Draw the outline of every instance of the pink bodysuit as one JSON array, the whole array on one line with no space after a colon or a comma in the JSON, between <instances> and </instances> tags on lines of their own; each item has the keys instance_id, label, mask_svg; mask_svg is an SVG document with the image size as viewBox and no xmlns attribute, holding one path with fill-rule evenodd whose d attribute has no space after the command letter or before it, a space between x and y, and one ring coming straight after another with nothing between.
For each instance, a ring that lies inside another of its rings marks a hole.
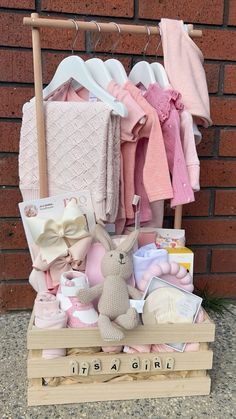
<instances>
[{"instance_id":1,"label":"pink bodysuit","mask_svg":"<svg viewBox=\"0 0 236 419\"><path fill-rule=\"evenodd\" d=\"M156 109L161 126L170 171L172 175L173 199L171 199L171 207L192 202L195 200L193 191L190 182L182 147L180 135L180 113L183 109L183 105L180 100L180 94L172 89L163 89L156 83L150 84L147 90L144 94L145 99Z\"/></svg>"},{"instance_id":2,"label":"pink bodysuit","mask_svg":"<svg viewBox=\"0 0 236 419\"><path fill-rule=\"evenodd\" d=\"M123 87L126 90L130 93L137 103L144 111L147 117L146 122L142 127L139 133L139 141L147 141L147 146L144 166L143 169L143 183L150 203L154 203L159 200L172 198L173 194L164 143L160 124L156 112L142 96L140 91L131 81L127 81ZM132 204L132 201L135 190L135 183L134 176L136 161L136 156L137 142L126 142L121 145L121 150L123 158L124 172L125 198L126 217L132 219L134 215Z\"/></svg>"}]
</instances>

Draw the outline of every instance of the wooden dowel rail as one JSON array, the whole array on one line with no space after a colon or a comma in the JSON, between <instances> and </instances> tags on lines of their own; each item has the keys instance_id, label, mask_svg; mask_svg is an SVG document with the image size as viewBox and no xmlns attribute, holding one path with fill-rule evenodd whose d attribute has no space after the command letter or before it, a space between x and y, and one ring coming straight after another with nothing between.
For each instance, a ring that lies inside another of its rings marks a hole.
<instances>
[{"instance_id":1,"label":"wooden dowel rail","mask_svg":"<svg viewBox=\"0 0 236 419\"><path fill-rule=\"evenodd\" d=\"M71 29L75 29L75 25L73 21L68 19L69 20L52 19L36 17L31 15L31 17L24 17L23 22L24 25L33 27L37 28L44 27L52 28ZM147 34L147 27L143 25L139 25L119 24L120 29L121 33ZM96 32L98 29L96 23L76 20L80 31L89 31ZM117 28L114 23L110 23L98 22L102 32L113 32L117 33ZM202 31L200 30L193 29L193 25L188 25L189 31L189 36L198 38L202 36ZM150 30L150 35L156 35L160 33L159 30L158 25L154 26L147 25Z\"/></svg>"}]
</instances>

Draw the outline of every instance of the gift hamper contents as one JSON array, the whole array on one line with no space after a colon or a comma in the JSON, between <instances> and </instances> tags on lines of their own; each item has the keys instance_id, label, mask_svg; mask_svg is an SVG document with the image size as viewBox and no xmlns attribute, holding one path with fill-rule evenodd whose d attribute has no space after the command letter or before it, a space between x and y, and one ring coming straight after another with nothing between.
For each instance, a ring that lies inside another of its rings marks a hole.
<instances>
[{"instance_id":1,"label":"gift hamper contents","mask_svg":"<svg viewBox=\"0 0 236 419\"><path fill-rule=\"evenodd\" d=\"M128 345L120 344L127 332L141 325L151 325L156 327L157 331L160 324L199 323L204 322L204 316L201 306L201 298L193 294L193 278L185 267L176 262L170 261L170 255L167 248L159 248L154 235L150 234L146 237L150 243L140 246L139 236L143 234L138 228L122 236L110 235L101 224L94 224L90 230L85 221L85 216L79 212L78 199L73 198L66 204L64 209L52 205L56 198L51 197L50 201L53 208L53 219L51 212L45 210L43 219L38 210L34 218L34 225L25 220L23 224L28 226L27 237L35 255L31 277L31 283L38 293L34 304L34 325L38 328L50 329L67 328L80 329L97 328L105 345L58 349L45 349L42 353L42 358L49 359L66 356L72 358L84 354L148 354L198 351L200 347L199 342L189 343L171 342ZM148 369L134 377L131 373L121 374L115 368L113 376L104 374L98 377L86 375L86 382L120 380L137 380L150 377L154 379L156 375ZM44 377L44 385L51 386L83 382L83 377ZM45 199L30 202L37 208L43 208ZM54 249L47 245L55 240ZM181 373L172 371L173 378ZM21 212L26 216L21 203ZM62 222L57 220L63 220L63 234L61 229ZM90 205L89 212L94 209ZM114 344L109 347L109 341ZM62 202L67 200L61 197Z\"/></svg>"}]
</instances>

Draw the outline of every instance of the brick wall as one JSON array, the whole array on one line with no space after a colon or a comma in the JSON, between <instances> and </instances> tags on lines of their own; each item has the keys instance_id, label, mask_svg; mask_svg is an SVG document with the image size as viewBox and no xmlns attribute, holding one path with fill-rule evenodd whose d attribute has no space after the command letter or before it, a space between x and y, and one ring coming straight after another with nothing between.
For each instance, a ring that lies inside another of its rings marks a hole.
<instances>
[{"instance_id":1,"label":"brick wall","mask_svg":"<svg viewBox=\"0 0 236 419\"><path fill-rule=\"evenodd\" d=\"M236 196L235 192L236 174L236 103L234 95L236 91L236 34L235 30L236 18L236 0L212 0L208 3L204 0L172 0L135 0L92 1L44 0L40 1L26 0L0 0L0 153L0 217L1 230L0 245L2 250L0 254L1 276L0 291L1 307L7 309L30 308L35 294L26 281L30 271L31 263L17 205L21 198L18 186L18 151L22 104L33 96L33 78L31 40L31 30L22 26L22 18L35 11L44 16L79 19L111 21L154 25L162 17L181 19L203 29L203 38L196 41L203 52L211 101L212 118L215 126L203 131L203 140L198 149L201 160L201 190L196 196L196 202L184 208L183 226L186 230L188 245L195 251L195 282L199 288L208 284L211 291L229 297L236 296L236 248L235 244L236 230ZM74 35L72 30L62 31L54 29L44 29L42 33L43 61L43 83L49 82L58 64L70 51ZM117 57L122 60L128 70L139 57L146 41L141 35L123 35L117 49ZM90 34L80 33L76 47L82 57L89 52ZM114 38L109 35L103 35L97 50L101 57L110 49ZM152 39L148 49L148 55L154 59L157 39ZM167 208L167 226L171 221L171 211Z\"/></svg>"}]
</instances>

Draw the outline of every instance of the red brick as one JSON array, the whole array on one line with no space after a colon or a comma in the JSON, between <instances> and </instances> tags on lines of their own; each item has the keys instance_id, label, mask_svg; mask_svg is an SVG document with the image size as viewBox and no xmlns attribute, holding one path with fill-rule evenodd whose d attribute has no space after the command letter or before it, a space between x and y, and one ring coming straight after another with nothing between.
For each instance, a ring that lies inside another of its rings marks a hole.
<instances>
[{"instance_id":1,"label":"red brick","mask_svg":"<svg viewBox=\"0 0 236 419\"><path fill-rule=\"evenodd\" d=\"M57 0L56 2L53 0L42 0L41 9L43 11L53 11L67 13L91 15L110 16L133 17L134 10L133 1L131 0L123 0L122 2L118 0L109 1L103 0L95 1L79 0L79 4L77 0L65 1L67 0Z\"/></svg>"},{"instance_id":2,"label":"red brick","mask_svg":"<svg viewBox=\"0 0 236 419\"><path fill-rule=\"evenodd\" d=\"M229 0L229 12L228 25L232 25L235 26L236 24L236 4L235 0Z\"/></svg>"},{"instance_id":3,"label":"red brick","mask_svg":"<svg viewBox=\"0 0 236 419\"><path fill-rule=\"evenodd\" d=\"M6 122L0 121L0 151L3 152L18 152L19 148L20 127L20 123L16 122L9 122L11 121Z\"/></svg>"},{"instance_id":4,"label":"red brick","mask_svg":"<svg viewBox=\"0 0 236 419\"><path fill-rule=\"evenodd\" d=\"M200 130L202 134L202 139L201 143L197 146L197 152L199 156L212 156L213 152L214 141L215 131L213 128L209 128L207 129L201 128Z\"/></svg>"},{"instance_id":5,"label":"red brick","mask_svg":"<svg viewBox=\"0 0 236 419\"><path fill-rule=\"evenodd\" d=\"M18 156L12 155L14 156L8 156L0 157L0 185L13 186L17 185L18 183Z\"/></svg>"},{"instance_id":6,"label":"red brick","mask_svg":"<svg viewBox=\"0 0 236 419\"><path fill-rule=\"evenodd\" d=\"M227 248L229 249L223 248L225 249L213 249L212 252L212 258L211 271L214 272L230 272L235 273L236 271L236 249Z\"/></svg>"},{"instance_id":7,"label":"red brick","mask_svg":"<svg viewBox=\"0 0 236 419\"><path fill-rule=\"evenodd\" d=\"M205 64L204 67L205 69L207 82L208 88L209 93L216 93L218 92L219 76L219 70L220 68L218 64Z\"/></svg>"},{"instance_id":8,"label":"red brick","mask_svg":"<svg viewBox=\"0 0 236 419\"><path fill-rule=\"evenodd\" d=\"M55 72L57 67L59 64L68 54L58 53L47 52L43 52L43 82L46 83L50 82ZM123 64L127 71L128 70L129 70L131 66L131 58L129 57L119 57L119 59ZM83 60L88 60L86 59L92 58L91 54L86 54L82 53L80 55ZM101 56L100 58L104 60L109 58L106 56Z\"/></svg>"},{"instance_id":9,"label":"red brick","mask_svg":"<svg viewBox=\"0 0 236 419\"><path fill-rule=\"evenodd\" d=\"M225 65L224 72L224 92L227 93L235 94L236 92L236 65Z\"/></svg>"},{"instance_id":10,"label":"red brick","mask_svg":"<svg viewBox=\"0 0 236 419\"><path fill-rule=\"evenodd\" d=\"M27 249L27 245L24 230L21 221L8 221L0 220L0 248L8 250L13 249L19 249L19 250L23 249L23 250Z\"/></svg>"},{"instance_id":11,"label":"red brick","mask_svg":"<svg viewBox=\"0 0 236 419\"><path fill-rule=\"evenodd\" d=\"M183 226L186 230L187 244L191 246L192 245L207 244L235 244L236 224L236 220L228 219L212 219L206 218L204 219L183 219Z\"/></svg>"},{"instance_id":12,"label":"red brick","mask_svg":"<svg viewBox=\"0 0 236 419\"><path fill-rule=\"evenodd\" d=\"M24 103L34 96L34 91L32 88L24 87L16 87L0 86L0 95L1 99L0 104L0 117L13 117L13 118L22 116L22 107Z\"/></svg>"},{"instance_id":13,"label":"red brick","mask_svg":"<svg viewBox=\"0 0 236 419\"><path fill-rule=\"evenodd\" d=\"M32 287L28 283L20 284L4 284L0 285L0 311L15 310L32 309L34 301L36 294Z\"/></svg>"},{"instance_id":14,"label":"red brick","mask_svg":"<svg viewBox=\"0 0 236 419\"><path fill-rule=\"evenodd\" d=\"M13 82L31 83L34 81L33 70L33 60L31 51L11 50L0 50L0 81Z\"/></svg>"},{"instance_id":15,"label":"red brick","mask_svg":"<svg viewBox=\"0 0 236 419\"><path fill-rule=\"evenodd\" d=\"M151 0L148 1L144 0L139 0L139 17L147 19L158 19L158 20L162 18L179 19L190 22L206 23L213 24L223 24L223 0L212 0L211 2L207 2L204 0L191 0L191 4L188 0L171 0L173 1Z\"/></svg>"},{"instance_id":16,"label":"red brick","mask_svg":"<svg viewBox=\"0 0 236 419\"><path fill-rule=\"evenodd\" d=\"M211 116L214 125L227 125L232 126L236 125L236 99L223 97L211 97L210 103L211 105Z\"/></svg>"},{"instance_id":17,"label":"red brick","mask_svg":"<svg viewBox=\"0 0 236 419\"><path fill-rule=\"evenodd\" d=\"M207 271L207 265L208 249L206 248L193 248L194 256L194 274L197 273L203 273Z\"/></svg>"},{"instance_id":18,"label":"red brick","mask_svg":"<svg viewBox=\"0 0 236 419\"><path fill-rule=\"evenodd\" d=\"M194 276L194 286L201 290L207 289L207 294L222 297L236 298L236 275L231 274L219 275L213 274L215 275L198 275Z\"/></svg>"},{"instance_id":19,"label":"red brick","mask_svg":"<svg viewBox=\"0 0 236 419\"><path fill-rule=\"evenodd\" d=\"M18 203L22 201L22 197L19 189L0 189L0 217L19 217L20 215L18 207Z\"/></svg>"},{"instance_id":20,"label":"red brick","mask_svg":"<svg viewBox=\"0 0 236 419\"><path fill-rule=\"evenodd\" d=\"M32 47L31 28L27 26L23 26L23 19L24 15L20 13L0 13L0 25L1 41L1 45L11 46ZM75 30L70 29L61 31L63 30L56 28L43 28L41 31L41 44L42 48L55 49L66 49L70 50L75 36ZM76 43L75 50L84 50L84 43L85 35L82 31L79 35Z\"/></svg>"},{"instance_id":21,"label":"red brick","mask_svg":"<svg viewBox=\"0 0 236 419\"><path fill-rule=\"evenodd\" d=\"M34 10L35 8L35 0L20 0L20 3L19 0L0 0L0 7L12 8L19 9L29 9Z\"/></svg>"},{"instance_id":22,"label":"red brick","mask_svg":"<svg viewBox=\"0 0 236 419\"><path fill-rule=\"evenodd\" d=\"M222 156L226 156L235 157L236 155L236 130L221 130L220 140L219 149L219 155Z\"/></svg>"},{"instance_id":23,"label":"red brick","mask_svg":"<svg viewBox=\"0 0 236 419\"><path fill-rule=\"evenodd\" d=\"M216 190L215 195L215 210L214 214L217 215L236 215L236 194L235 190Z\"/></svg>"},{"instance_id":24,"label":"red brick","mask_svg":"<svg viewBox=\"0 0 236 419\"><path fill-rule=\"evenodd\" d=\"M236 60L236 32L231 30L217 29L207 29L203 28L203 34L202 38L195 38L194 41L199 47L201 50L205 59L228 60Z\"/></svg>"},{"instance_id":25,"label":"red brick","mask_svg":"<svg viewBox=\"0 0 236 419\"><path fill-rule=\"evenodd\" d=\"M209 215L210 194L210 191L204 190L203 190L196 193L195 194L195 202L188 204L184 205L183 208L183 215L188 216L205 216Z\"/></svg>"},{"instance_id":26,"label":"red brick","mask_svg":"<svg viewBox=\"0 0 236 419\"><path fill-rule=\"evenodd\" d=\"M3 280L11 280L28 279L30 273L32 268L32 263L31 258L29 253L24 253L20 252L22 253L8 253L0 254L0 264L1 268L0 272L2 281Z\"/></svg>"},{"instance_id":27,"label":"red brick","mask_svg":"<svg viewBox=\"0 0 236 419\"><path fill-rule=\"evenodd\" d=\"M236 161L232 160L202 160L201 163L201 181L200 183L202 187L210 186L227 187L225 186L231 187L235 187L236 171Z\"/></svg>"}]
</instances>

